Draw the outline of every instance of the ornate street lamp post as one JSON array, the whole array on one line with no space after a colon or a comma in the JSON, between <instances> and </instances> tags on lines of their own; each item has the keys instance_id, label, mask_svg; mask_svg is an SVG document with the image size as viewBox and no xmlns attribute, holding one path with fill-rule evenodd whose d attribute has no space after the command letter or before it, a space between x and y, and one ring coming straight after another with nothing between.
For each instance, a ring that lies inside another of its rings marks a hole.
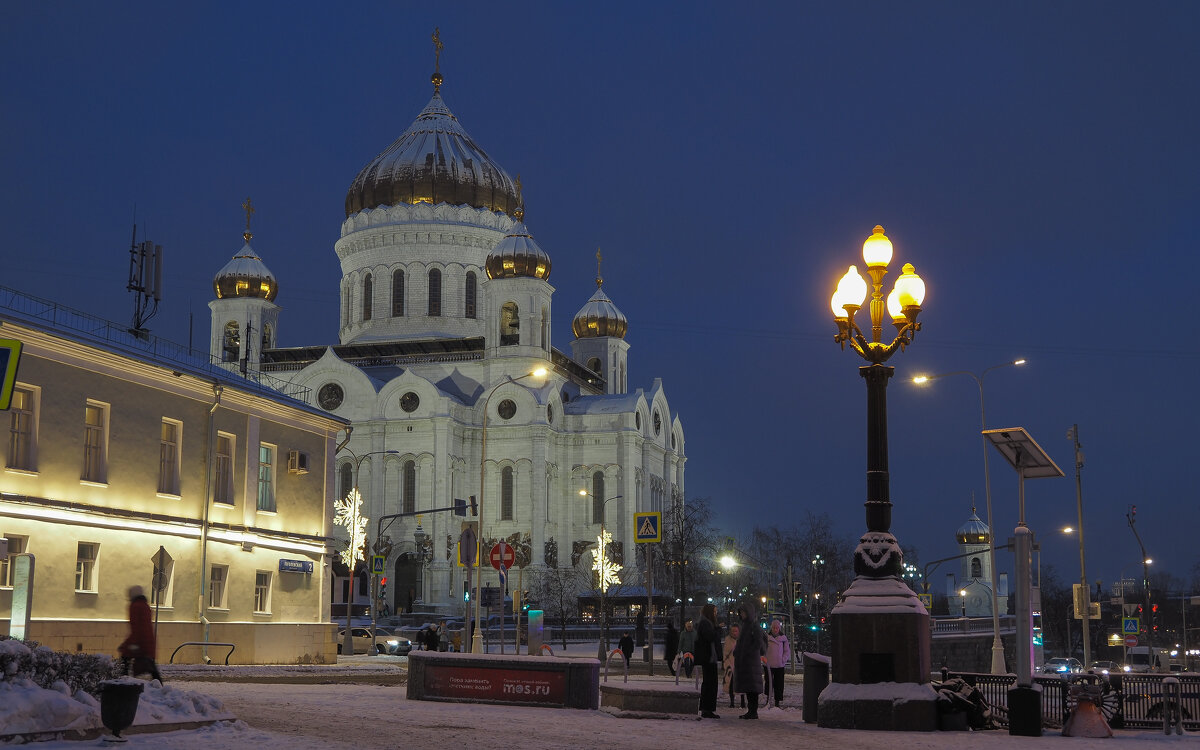
<instances>
[{"instance_id":1,"label":"ornate street lamp post","mask_svg":"<svg viewBox=\"0 0 1200 750\"><path fill-rule=\"evenodd\" d=\"M839 282L830 302L837 329L835 340L844 350L846 343L868 363L859 370L867 385L867 494L865 512L867 529L854 553L854 581L830 613L833 683L856 685L888 682L926 684L930 681L929 614L914 592L902 582L902 551L890 531L892 507L889 484L887 433L886 386L895 369L884 364L895 352L911 344L920 326L917 320L925 294L925 284L908 263L885 301L882 283L893 254L893 245L878 225L863 245L863 257L873 286L869 303L870 339L854 319L866 301L867 284L853 265ZM817 719L821 726L856 728L863 719L868 692L859 695L851 689L824 703ZM933 729L936 722L933 690L928 688L927 700L897 700L892 704L891 727L910 729ZM890 342L883 339L884 311L888 313L897 332Z\"/></svg>"}]
</instances>

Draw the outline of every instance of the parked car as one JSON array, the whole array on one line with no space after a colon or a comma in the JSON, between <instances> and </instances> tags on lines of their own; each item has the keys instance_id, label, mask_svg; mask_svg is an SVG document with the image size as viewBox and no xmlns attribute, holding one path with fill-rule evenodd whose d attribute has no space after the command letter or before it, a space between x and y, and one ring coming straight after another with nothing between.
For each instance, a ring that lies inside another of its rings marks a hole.
<instances>
[{"instance_id":1,"label":"parked car","mask_svg":"<svg viewBox=\"0 0 1200 750\"><path fill-rule=\"evenodd\" d=\"M412 644L410 640L386 628L376 628L374 641L379 653L391 655L406 655L412 651Z\"/></svg>"},{"instance_id":2,"label":"parked car","mask_svg":"<svg viewBox=\"0 0 1200 750\"><path fill-rule=\"evenodd\" d=\"M1063 657L1056 657L1048 660L1043 666L1041 672L1049 674L1061 674L1070 673L1074 674L1083 672L1082 665L1078 659Z\"/></svg>"},{"instance_id":3,"label":"parked car","mask_svg":"<svg viewBox=\"0 0 1200 750\"><path fill-rule=\"evenodd\" d=\"M355 654L364 654L373 649L376 649L376 643L370 629L365 627L351 627L351 633L353 649ZM337 653L342 654L346 630L342 628L338 630L337 643Z\"/></svg>"},{"instance_id":4,"label":"parked car","mask_svg":"<svg viewBox=\"0 0 1200 750\"><path fill-rule=\"evenodd\" d=\"M1112 661L1094 661L1091 665L1089 671L1099 674L1108 675L1112 673L1121 673L1121 667Z\"/></svg>"}]
</instances>

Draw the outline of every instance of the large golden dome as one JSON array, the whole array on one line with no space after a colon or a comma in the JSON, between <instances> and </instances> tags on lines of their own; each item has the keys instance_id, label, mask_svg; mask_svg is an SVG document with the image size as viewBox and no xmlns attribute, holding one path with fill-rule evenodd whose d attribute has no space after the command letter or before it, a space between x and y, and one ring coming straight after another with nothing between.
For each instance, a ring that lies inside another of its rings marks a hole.
<instances>
[{"instance_id":1,"label":"large golden dome","mask_svg":"<svg viewBox=\"0 0 1200 750\"><path fill-rule=\"evenodd\" d=\"M393 143L363 168L354 179L346 195L345 212L347 217L366 209L399 204L434 204L468 205L511 215L518 207L517 190L512 179L466 132L435 89L433 97L409 128ZM438 74L434 84L441 82Z\"/></svg>"}]
</instances>

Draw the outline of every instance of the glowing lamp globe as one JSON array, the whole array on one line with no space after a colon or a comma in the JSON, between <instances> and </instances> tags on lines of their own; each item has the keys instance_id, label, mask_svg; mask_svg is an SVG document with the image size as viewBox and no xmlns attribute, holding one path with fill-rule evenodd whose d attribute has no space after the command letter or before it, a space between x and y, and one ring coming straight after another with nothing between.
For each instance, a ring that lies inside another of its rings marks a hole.
<instances>
[{"instance_id":1,"label":"glowing lamp globe","mask_svg":"<svg viewBox=\"0 0 1200 750\"><path fill-rule=\"evenodd\" d=\"M831 300L831 307L836 318L843 318L848 317L844 306L849 305L861 307L867 295L867 285L865 281L859 274L855 265L850 265L846 273L838 283L837 288Z\"/></svg>"},{"instance_id":2,"label":"glowing lamp globe","mask_svg":"<svg viewBox=\"0 0 1200 750\"><path fill-rule=\"evenodd\" d=\"M895 290L898 294L898 301L901 308L914 307L921 307L925 296L925 284L916 273L912 264L904 264L903 273L896 279Z\"/></svg>"},{"instance_id":3,"label":"glowing lamp globe","mask_svg":"<svg viewBox=\"0 0 1200 750\"><path fill-rule=\"evenodd\" d=\"M873 234L863 243L863 258L869 268L878 268L885 267L890 263L893 253L893 245L885 234L882 225L876 225Z\"/></svg>"}]
</instances>

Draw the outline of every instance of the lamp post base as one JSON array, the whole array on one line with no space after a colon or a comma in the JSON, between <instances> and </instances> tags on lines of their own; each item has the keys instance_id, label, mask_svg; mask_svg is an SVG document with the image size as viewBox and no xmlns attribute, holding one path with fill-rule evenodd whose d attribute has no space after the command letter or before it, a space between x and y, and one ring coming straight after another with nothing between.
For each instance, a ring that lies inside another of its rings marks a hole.
<instances>
[{"instance_id":1,"label":"lamp post base","mask_svg":"<svg viewBox=\"0 0 1200 750\"><path fill-rule=\"evenodd\" d=\"M992 648L991 673L996 675L1007 674L1004 649L1002 642L998 634L994 638Z\"/></svg>"}]
</instances>

